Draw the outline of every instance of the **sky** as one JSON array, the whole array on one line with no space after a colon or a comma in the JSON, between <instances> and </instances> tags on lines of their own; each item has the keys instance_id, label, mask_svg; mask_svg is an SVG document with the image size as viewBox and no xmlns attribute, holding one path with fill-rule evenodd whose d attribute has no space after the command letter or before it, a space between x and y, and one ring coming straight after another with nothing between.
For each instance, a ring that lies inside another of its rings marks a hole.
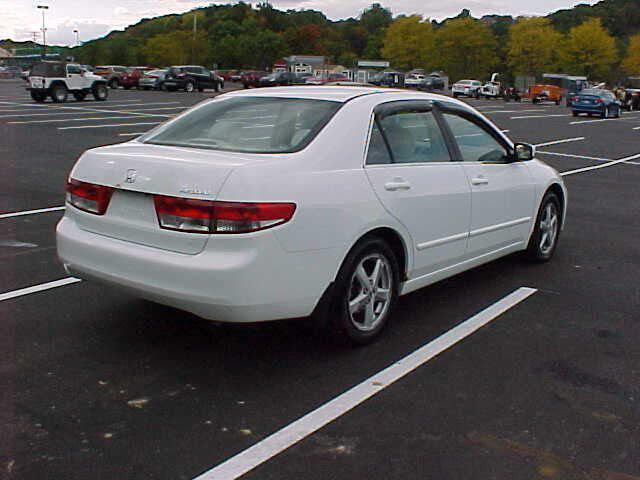
<instances>
[{"instance_id":1,"label":"sky","mask_svg":"<svg viewBox=\"0 0 640 480\"><path fill-rule=\"evenodd\" d=\"M0 0L0 39L25 40L33 39L34 31L38 41L41 41L42 11L37 9L38 4L50 7L45 12L47 44L74 45L76 40L73 30L78 30L80 42L100 37L115 29L121 29L142 19L173 13L181 13L196 7L206 6L212 3L231 3L192 0L5 0ZM578 3L595 3L595 1L547 0L526 1L518 0L433 0L378 0L394 14L418 14L437 20L456 15L464 8L470 9L473 16L478 17L486 14L543 15L562 8L569 8ZM272 5L281 9L318 9L333 20L356 16L375 0L271 0Z\"/></svg>"}]
</instances>

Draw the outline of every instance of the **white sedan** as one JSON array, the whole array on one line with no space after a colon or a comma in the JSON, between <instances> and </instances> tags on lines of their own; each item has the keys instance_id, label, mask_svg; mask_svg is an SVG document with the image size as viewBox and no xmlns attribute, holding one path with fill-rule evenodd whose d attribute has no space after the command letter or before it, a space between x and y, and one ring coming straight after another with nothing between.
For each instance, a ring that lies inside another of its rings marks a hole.
<instances>
[{"instance_id":1,"label":"white sedan","mask_svg":"<svg viewBox=\"0 0 640 480\"><path fill-rule=\"evenodd\" d=\"M566 214L567 194L558 172L537 159L532 145L514 144L480 113L462 102L443 96L402 90L336 86L332 87L288 87L231 92L204 102L133 141L87 150L76 163L68 179L66 211L57 228L58 254L70 274L123 287L143 298L189 311L208 319L232 322L253 322L314 315L327 320L333 332L353 342L366 344L387 324L399 296L514 252L523 251L531 258L543 262L552 258Z\"/></svg>"}]
</instances>

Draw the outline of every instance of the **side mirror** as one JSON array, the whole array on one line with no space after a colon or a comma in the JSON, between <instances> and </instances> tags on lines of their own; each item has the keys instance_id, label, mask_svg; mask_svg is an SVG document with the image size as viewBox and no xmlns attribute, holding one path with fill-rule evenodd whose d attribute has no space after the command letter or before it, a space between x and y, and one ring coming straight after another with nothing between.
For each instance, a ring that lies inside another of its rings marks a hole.
<instances>
[{"instance_id":1,"label":"side mirror","mask_svg":"<svg viewBox=\"0 0 640 480\"><path fill-rule=\"evenodd\" d=\"M516 143L514 150L514 161L527 161L531 160L535 157L536 151L535 146L527 143Z\"/></svg>"}]
</instances>

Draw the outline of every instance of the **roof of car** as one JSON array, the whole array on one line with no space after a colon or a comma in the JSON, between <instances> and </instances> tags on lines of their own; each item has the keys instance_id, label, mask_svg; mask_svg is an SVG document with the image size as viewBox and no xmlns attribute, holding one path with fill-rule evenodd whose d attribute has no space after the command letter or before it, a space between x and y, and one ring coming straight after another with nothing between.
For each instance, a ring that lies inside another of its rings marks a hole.
<instances>
[{"instance_id":1,"label":"roof of car","mask_svg":"<svg viewBox=\"0 0 640 480\"><path fill-rule=\"evenodd\" d=\"M325 86L304 86L282 87L272 87L267 89L237 90L230 92L224 94L224 97L235 96L283 97L286 98L302 98L346 102L358 97L374 94L403 93L414 98L417 95L428 100L434 100L443 99L442 95L398 89L382 87L338 86ZM449 100L454 100L446 97Z\"/></svg>"}]
</instances>

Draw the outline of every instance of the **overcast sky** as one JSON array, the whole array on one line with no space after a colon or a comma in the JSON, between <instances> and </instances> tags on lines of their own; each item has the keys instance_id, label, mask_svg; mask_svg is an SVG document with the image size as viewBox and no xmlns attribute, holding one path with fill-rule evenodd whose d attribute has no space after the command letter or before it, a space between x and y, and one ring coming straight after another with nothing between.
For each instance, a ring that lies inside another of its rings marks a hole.
<instances>
[{"instance_id":1,"label":"overcast sky","mask_svg":"<svg viewBox=\"0 0 640 480\"><path fill-rule=\"evenodd\" d=\"M47 43L66 45L75 43L74 29L79 30L81 42L102 36L114 29L121 29L142 19L170 13L185 12L195 7L210 5L211 1L185 0L70 0L0 0L0 39L28 40L33 38L33 32L37 32L37 39L41 40L40 30L42 25L41 10L36 9L37 5L49 5L46 13ZM595 1L547 0L526 1L518 0L450 0L446 2L426 0L389 0L380 2L386 7L391 9L394 15L416 13L438 20L455 15L463 8L469 8L475 17L490 13L518 15L541 15L563 8L569 8L577 3L595 3ZM271 4L280 9L301 8L322 10L330 19L346 18L357 15L374 0L273 0Z\"/></svg>"}]
</instances>

